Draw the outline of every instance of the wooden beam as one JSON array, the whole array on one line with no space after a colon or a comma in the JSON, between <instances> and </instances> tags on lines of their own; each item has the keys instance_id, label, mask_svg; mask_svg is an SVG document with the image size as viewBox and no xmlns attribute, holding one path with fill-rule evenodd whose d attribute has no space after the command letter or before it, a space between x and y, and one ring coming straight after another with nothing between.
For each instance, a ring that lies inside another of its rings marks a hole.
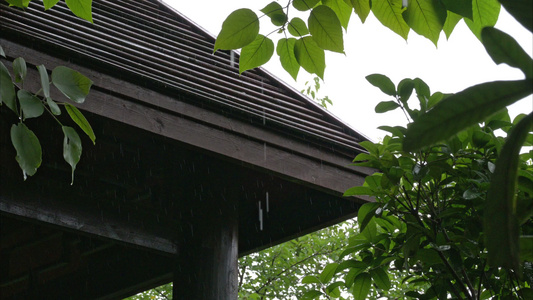
<instances>
[{"instance_id":1,"label":"wooden beam","mask_svg":"<svg viewBox=\"0 0 533 300\"><path fill-rule=\"evenodd\" d=\"M64 228L109 239L121 243L133 245L168 254L177 254L177 247L172 241L172 236L152 229L147 227L143 228L139 223L133 223L123 219L120 219L103 211L87 207L74 209L60 202L51 200L33 200L23 197L12 197L0 194L0 213L55 225Z\"/></svg>"}]
</instances>

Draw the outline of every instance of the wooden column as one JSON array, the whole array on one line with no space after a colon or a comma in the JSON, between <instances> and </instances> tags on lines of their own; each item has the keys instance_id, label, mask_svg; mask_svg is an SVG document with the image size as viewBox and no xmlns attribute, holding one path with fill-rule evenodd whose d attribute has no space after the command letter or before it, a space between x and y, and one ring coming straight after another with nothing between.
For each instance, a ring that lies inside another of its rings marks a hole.
<instances>
[{"instance_id":1,"label":"wooden column","mask_svg":"<svg viewBox=\"0 0 533 300\"><path fill-rule=\"evenodd\" d=\"M233 300L238 298L238 216L237 209L238 199L234 193L221 192L213 194L196 191L189 193L190 207L182 209L182 215L186 214L181 221L182 228L174 272L173 289L173 299Z\"/></svg>"}]
</instances>

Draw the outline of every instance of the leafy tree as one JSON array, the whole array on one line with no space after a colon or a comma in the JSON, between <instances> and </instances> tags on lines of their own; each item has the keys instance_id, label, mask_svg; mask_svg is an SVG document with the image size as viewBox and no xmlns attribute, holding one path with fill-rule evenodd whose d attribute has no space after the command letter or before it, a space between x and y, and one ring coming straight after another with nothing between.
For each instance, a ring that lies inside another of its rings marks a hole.
<instances>
[{"instance_id":1,"label":"leafy tree","mask_svg":"<svg viewBox=\"0 0 533 300\"><path fill-rule=\"evenodd\" d=\"M533 198L533 151L518 155L518 182L515 194L517 207L515 211L516 229L521 236L519 240L520 252L509 249L500 252L506 265L503 269L485 249L496 240L503 244L510 235L507 228L501 228L501 211L496 212L488 204L487 195L498 192L493 189L497 169L496 160L506 152L505 138L498 136L498 132L507 133L510 140L524 126L530 126L525 134L526 146L533 146L532 115L519 115L512 122L505 108L480 124L476 124L445 142L417 151L406 151L402 149L408 129L400 126L380 128L390 133L381 143L361 142L368 153L359 154L354 160L355 165L377 168L380 172L367 177L363 186L356 186L346 191L345 195L367 195L375 197L376 202L363 205L358 212L359 233L350 237L348 246L341 255L342 261L328 264L323 271L329 270L340 279L331 279L326 290L309 291L306 295L308 300L323 296L336 297L338 293L329 292L338 287L352 294L354 299L366 299L373 285L378 292L391 290L391 271L400 272L407 296L419 299L447 298L466 299L488 299L494 297L506 299L529 299L533 294L533 237L533 220L532 216ZM456 95L430 92L430 88L419 78L402 80L396 87L385 75L374 74L367 76L367 80L394 99L376 105L376 112L381 113L399 108L404 111L409 121L416 121L432 111L435 106ZM513 257L518 252L517 267ZM413 109L417 104L421 109Z\"/></svg>"}]
</instances>

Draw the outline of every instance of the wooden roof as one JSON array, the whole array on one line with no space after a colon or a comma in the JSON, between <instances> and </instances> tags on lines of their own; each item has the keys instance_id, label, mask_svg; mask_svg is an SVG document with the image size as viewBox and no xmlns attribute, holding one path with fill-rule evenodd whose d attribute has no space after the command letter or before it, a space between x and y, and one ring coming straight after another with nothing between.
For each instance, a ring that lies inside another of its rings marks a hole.
<instances>
[{"instance_id":1,"label":"wooden roof","mask_svg":"<svg viewBox=\"0 0 533 300\"><path fill-rule=\"evenodd\" d=\"M70 169L62 160L60 130L49 117L26 121L39 137L44 150L43 164L36 175L23 182L9 138L9 126L17 120L4 106L0 108L0 254L0 299L23 297L39 292L56 299L118 298L171 280L170 259L182 246L177 237L187 229L182 220L189 201L204 202L206 208L217 208L217 202L231 196L238 199L239 237L239 254L243 255L351 217L367 198L341 198L345 189L360 184L372 170L348 166L356 154L362 151L358 143L366 138L260 68L238 76L238 55L220 51L212 53L214 38L175 11L157 0L93 0L93 25L74 17L62 2L45 12L41 4L32 2L26 12L0 3L0 42L9 59L2 61L10 68L10 61L19 56L25 57L30 69L24 88L39 91L38 74L33 66L43 64L50 70L59 65L66 65L88 76L95 83L86 102L80 106L95 130L97 142L94 147L84 140L83 156L76 172L75 184L70 187ZM258 207L266 211L263 223L258 220ZM111 286L105 281L119 276Z\"/></svg>"}]
</instances>

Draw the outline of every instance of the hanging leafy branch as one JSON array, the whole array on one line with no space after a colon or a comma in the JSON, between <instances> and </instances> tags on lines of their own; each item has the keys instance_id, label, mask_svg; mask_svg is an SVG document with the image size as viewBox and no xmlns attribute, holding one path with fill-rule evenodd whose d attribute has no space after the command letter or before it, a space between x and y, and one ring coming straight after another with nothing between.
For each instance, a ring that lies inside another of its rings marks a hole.
<instances>
[{"instance_id":1,"label":"hanging leafy branch","mask_svg":"<svg viewBox=\"0 0 533 300\"><path fill-rule=\"evenodd\" d=\"M463 18L475 35L481 38L481 28L495 25L500 11L500 3L496 0L469 0L465 1L451 0L444 1L422 0L322 0L289 0L284 7L274 0L260 11L264 14L260 17L250 9L239 9L230 14L224 22L215 44L214 51L220 49L225 50L242 49L239 72L243 72L268 62L274 54L270 47L275 43L266 35L260 35L260 18L266 16L278 30L274 31L284 36L277 41L277 53L284 69L296 80L300 67L323 79L325 66L325 50L344 54L344 45L343 30L347 30L350 18L354 13L364 23L370 12L385 26L406 40L411 29L430 40L436 45L442 31L448 38L459 21ZM290 7L302 13L308 13L307 22L298 17L289 18ZM260 38L263 44L260 52L256 41ZM257 63L251 64L247 62L253 59Z\"/></svg>"},{"instance_id":2,"label":"hanging leafy branch","mask_svg":"<svg viewBox=\"0 0 533 300\"><path fill-rule=\"evenodd\" d=\"M71 166L73 184L76 166L80 159L82 151L81 139L74 128L62 124L58 117L61 113L60 106L64 106L71 119L84 131L94 144L96 137L89 123L80 111L74 106L68 103L57 102L51 98L50 83L58 89L62 94L75 103L83 103L90 90L93 82L80 73L64 66L59 66L52 70L50 81L47 69L44 65L36 66L40 76L41 89L34 94L24 89L24 83L27 73L26 61L20 57L13 60L13 68L14 80L5 65L0 61L0 107L3 103L18 117L18 123L12 125L10 132L11 140L17 154L16 159L23 173L24 180L36 173L42 162L42 150L39 140L32 130L25 123L26 119L41 117L45 110L61 126L64 135L63 150L63 156L66 162ZM4 51L0 46L0 56L6 58Z\"/></svg>"}]
</instances>

